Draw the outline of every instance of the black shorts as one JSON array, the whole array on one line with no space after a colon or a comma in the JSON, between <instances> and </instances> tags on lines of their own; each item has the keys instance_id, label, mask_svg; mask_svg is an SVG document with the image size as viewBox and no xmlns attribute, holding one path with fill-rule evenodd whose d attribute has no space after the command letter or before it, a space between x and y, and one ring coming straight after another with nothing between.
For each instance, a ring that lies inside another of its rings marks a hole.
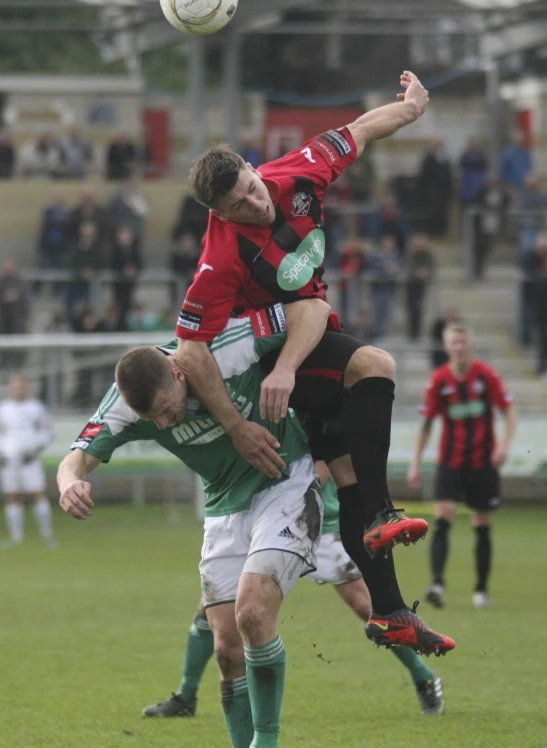
<instances>
[{"instance_id":1,"label":"black shorts","mask_svg":"<svg viewBox=\"0 0 547 748\"><path fill-rule=\"evenodd\" d=\"M340 332L327 331L316 347L297 370L295 387L290 399L289 404L296 412L307 431L312 455L315 460L323 460L328 463L348 453L349 449L342 431L341 418L342 407L349 394L343 385L344 372L353 354L366 344L353 337ZM279 355L279 349L261 358L261 364L266 374L272 371Z\"/></svg>"},{"instance_id":2,"label":"black shorts","mask_svg":"<svg viewBox=\"0 0 547 748\"><path fill-rule=\"evenodd\" d=\"M497 509L501 502L500 477L498 470L492 467L472 470L468 469L454 470L440 465L437 469L435 484L435 500L444 500L463 501L471 508L480 511L491 511Z\"/></svg>"}]
</instances>

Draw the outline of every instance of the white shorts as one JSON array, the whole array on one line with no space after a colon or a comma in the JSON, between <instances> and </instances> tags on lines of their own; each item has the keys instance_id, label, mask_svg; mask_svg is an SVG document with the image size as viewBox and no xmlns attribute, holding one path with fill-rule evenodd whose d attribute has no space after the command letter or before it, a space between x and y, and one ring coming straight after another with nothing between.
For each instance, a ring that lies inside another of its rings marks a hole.
<instances>
[{"instance_id":1,"label":"white shorts","mask_svg":"<svg viewBox=\"0 0 547 748\"><path fill-rule=\"evenodd\" d=\"M359 570L346 552L341 542L339 533L330 533L322 536L317 553L317 569L307 575L307 578L318 584L324 584L328 583L336 586L362 579L362 576Z\"/></svg>"},{"instance_id":2,"label":"white shorts","mask_svg":"<svg viewBox=\"0 0 547 748\"><path fill-rule=\"evenodd\" d=\"M42 465L39 460L35 460L25 463L9 460L5 464L2 470L2 489L4 494L24 494L43 493L46 489L46 476Z\"/></svg>"},{"instance_id":3,"label":"white shorts","mask_svg":"<svg viewBox=\"0 0 547 748\"><path fill-rule=\"evenodd\" d=\"M200 572L204 607L235 601L239 580L248 557L260 551L285 551L301 559L299 566L301 576L316 568L316 552L321 536L323 506L312 459L309 455L292 463L289 478L255 495L251 506L248 510L223 516L205 518ZM271 576L275 579L275 569Z\"/></svg>"}]
</instances>

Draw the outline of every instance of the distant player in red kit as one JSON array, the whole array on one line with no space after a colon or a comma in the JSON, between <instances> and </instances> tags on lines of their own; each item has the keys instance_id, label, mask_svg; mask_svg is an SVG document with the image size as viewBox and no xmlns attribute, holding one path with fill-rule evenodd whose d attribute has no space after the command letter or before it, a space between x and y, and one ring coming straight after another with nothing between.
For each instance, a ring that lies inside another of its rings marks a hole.
<instances>
[{"instance_id":1,"label":"distant player in red kit","mask_svg":"<svg viewBox=\"0 0 547 748\"><path fill-rule=\"evenodd\" d=\"M286 477L284 462L268 429L245 420L242 404L232 403L207 344L224 329L230 315L253 309L265 310L255 331L258 336L274 329L279 321L264 309L274 301L283 302L287 310L287 341L281 351L261 360L268 375L262 383L260 413L275 423L286 416L289 405L300 414L308 431L313 457L326 461L339 491L341 538L346 551L363 574L372 598L373 612L367 628L368 637L381 644L406 644L420 651L442 653L454 647L453 640L431 631L403 601L397 582L391 549L397 543L410 544L426 534L427 522L407 517L392 505L387 484L387 469L394 390L395 367L391 355L342 333L339 320L326 301L326 285L322 279L325 242L323 227L323 199L327 188L362 152L367 142L388 136L421 116L427 107L428 93L414 74L405 71L401 77L400 101L371 111L341 129L326 131L279 159L254 169L226 146L213 147L197 158L190 174L190 185L196 199L211 210L198 271L182 305L177 327L179 342L177 358L194 393L219 421L240 453L253 465L275 479Z\"/></svg>"},{"instance_id":2,"label":"distant player in red kit","mask_svg":"<svg viewBox=\"0 0 547 748\"><path fill-rule=\"evenodd\" d=\"M426 599L437 608L445 606L444 573L448 552L448 535L456 510L456 502L463 500L472 510L472 522L476 535L475 555L477 580L473 600L475 607L486 607L489 603L487 587L491 564L492 544L490 531L493 512L501 502L499 469L506 461L516 422L514 407L502 381L492 367L483 362L473 359L474 343L472 334L464 325L452 324L445 329L443 339L450 361L434 371L427 387L421 411L424 421L418 436L414 457L409 470L408 479L411 487L418 488L420 484L420 468L423 452L428 443L432 421L438 415L442 417L443 424L435 486L435 530L431 543L432 584L426 592ZM502 440L497 444L494 431L494 409L499 409L505 416L505 432Z\"/></svg>"}]
</instances>

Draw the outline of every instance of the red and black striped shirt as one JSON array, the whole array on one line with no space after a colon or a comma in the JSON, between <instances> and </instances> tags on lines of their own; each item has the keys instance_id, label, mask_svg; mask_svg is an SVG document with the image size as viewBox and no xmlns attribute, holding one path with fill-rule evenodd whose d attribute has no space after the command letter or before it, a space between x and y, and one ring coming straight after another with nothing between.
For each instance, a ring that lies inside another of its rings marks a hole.
<instances>
[{"instance_id":1,"label":"red and black striped shirt","mask_svg":"<svg viewBox=\"0 0 547 748\"><path fill-rule=\"evenodd\" d=\"M329 131L307 142L304 146L260 167L259 172L267 185L276 209L275 221L267 227L222 221L211 212L197 273L183 303L177 326L177 337L208 343L224 329L234 309L239 312L264 308L275 302L291 303L300 299L317 298L325 300L327 287L322 277L325 246L323 227L323 199L327 188L357 157L356 145L348 128ZM329 319L329 329L341 329L338 315L333 312Z\"/></svg>"},{"instance_id":2,"label":"red and black striped shirt","mask_svg":"<svg viewBox=\"0 0 547 748\"><path fill-rule=\"evenodd\" d=\"M420 410L426 420L430 421L439 414L443 420L442 434L437 464L452 469L481 469L491 465L491 457L495 446L494 413L495 407L505 412L512 402L512 398L508 393L501 379L492 367L480 361L473 361L467 375L462 379L457 378L452 371L449 364L445 364L434 371L426 389L423 403Z\"/></svg>"}]
</instances>

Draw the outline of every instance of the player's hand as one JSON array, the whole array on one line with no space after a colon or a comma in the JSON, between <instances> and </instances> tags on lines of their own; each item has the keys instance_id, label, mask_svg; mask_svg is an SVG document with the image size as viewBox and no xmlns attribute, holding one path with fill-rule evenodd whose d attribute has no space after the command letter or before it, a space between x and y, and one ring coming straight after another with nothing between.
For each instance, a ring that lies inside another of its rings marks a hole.
<instances>
[{"instance_id":1,"label":"player's hand","mask_svg":"<svg viewBox=\"0 0 547 748\"><path fill-rule=\"evenodd\" d=\"M59 503L62 509L76 519L85 519L90 516L94 505L91 495L91 484L83 480L77 480L66 486L60 496Z\"/></svg>"},{"instance_id":2,"label":"player's hand","mask_svg":"<svg viewBox=\"0 0 547 748\"><path fill-rule=\"evenodd\" d=\"M407 482L409 487L413 490L419 490L421 485L421 471L420 467L415 465L411 464L408 470L407 475Z\"/></svg>"},{"instance_id":3,"label":"player's hand","mask_svg":"<svg viewBox=\"0 0 547 748\"><path fill-rule=\"evenodd\" d=\"M496 468L500 467L507 461L508 455L508 450L506 446L502 444L498 444L495 449L492 456L492 465Z\"/></svg>"},{"instance_id":4,"label":"player's hand","mask_svg":"<svg viewBox=\"0 0 547 748\"><path fill-rule=\"evenodd\" d=\"M275 423L279 423L281 419L287 417L289 399L295 385L295 374L289 370L278 370L275 368L263 381L261 385L260 413L261 418L267 418Z\"/></svg>"},{"instance_id":5,"label":"player's hand","mask_svg":"<svg viewBox=\"0 0 547 748\"><path fill-rule=\"evenodd\" d=\"M397 99L407 102L411 102L415 104L418 110L420 117L425 111L429 102L429 93L421 83L415 74L409 71L404 71L401 75L400 80L400 84L406 91L397 95Z\"/></svg>"},{"instance_id":6,"label":"player's hand","mask_svg":"<svg viewBox=\"0 0 547 748\"><path fill-rule=\"evenodd\" d=\"M251 465L265 473L268 477L278 479L282 477L280 470L287 466L276 450L280 445L276 438L265 428L259 424L242 420L236 427L229 432L236 449Z\"/></svg>"}]
</instances>

